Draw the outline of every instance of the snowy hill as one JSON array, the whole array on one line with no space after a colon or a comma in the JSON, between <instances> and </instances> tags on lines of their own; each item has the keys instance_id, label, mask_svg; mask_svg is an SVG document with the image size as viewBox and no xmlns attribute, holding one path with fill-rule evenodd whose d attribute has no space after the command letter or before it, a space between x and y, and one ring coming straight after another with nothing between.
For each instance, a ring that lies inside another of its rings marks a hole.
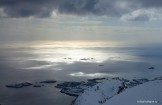
<instances>
[{"instance_id":1,"label":"snowy hill","mask_svg":"<svg viewBox=\"0 0 162 105\"><path fill-rule=\"evenodd\" d=\"M75 104L76 105L99 105L104 103L112 97L118 93L118 87L121 87L123 85L123 81L117 80L111 79L113 80L103 80L102 83L98 83L98 84L92 87L87 89L88 90L85 90L83 94L82 94L76 99Z\"/></svg>"},{"instance_id":2,"label":"snowy hill","mask_svg":"<svg viewBox=\"0 0 162 105\"><path fill-rule=\"evenodd\" d=\"M129 89L122 93L112 98L102 105L137 105L141 104L148 105L162 105L162 80L157 80L155 81L151 81L137 86Z\"/></svg>"},{"instance_id":3,"label":"snowy hill","mask_svg":"<svg viewBox=\"0 0 162 105\"><path fill-rule=\"evenodd\" d=\"M84 93L79 96L75 101L74 105L137 105L141 104L150 105L151 102L151 105L162 105L162 89L159 87L162 87L162 80L158 80L154 79L155 80L147 81L146 83L135 86L131 88L130 88L126 86L125 87L122 91L119 92L120 89L118 88L123 87L123 83L127 84L121 80L117 80L111 79L113 80L104 80L96 85L84 91Z\"/></svg>"}]
</instances>

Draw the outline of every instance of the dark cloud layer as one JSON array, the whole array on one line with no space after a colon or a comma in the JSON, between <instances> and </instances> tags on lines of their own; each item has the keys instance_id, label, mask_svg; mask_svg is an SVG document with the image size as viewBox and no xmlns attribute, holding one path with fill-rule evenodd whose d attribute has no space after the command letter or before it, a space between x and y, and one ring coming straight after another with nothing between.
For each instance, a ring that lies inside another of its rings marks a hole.
<instances>
[{"instance_id":1,"label":"dark cloud layer","mask_svg":"<svg viewBox=\"0 0 162 105\"><path fill-rule=\"evenodd\" d=\"M133 1L136 3L140 3L142 6L147 8L150 7L157 7L155 8L160 7L162 7L162 0L132 0ZM131 1L131 0L130 0L130 1Z\"/></svg>"},{"instance_id":2,"label":"dark cloud layer","mask_svg":"<svg viewBox=\"0 0 162 105\"><path fill-rule=\"evenodd\" d=\"M54 0L0 0L0 6L3 10L5 14L9 17L27 17L31 16L40 17L48 17L50 16L52 11L55 9L58 4L58 1Z\"/></svg>"},{"instance_id":3,"label":"dark cloud layer","mask_svg":"<svg viewBox=\"0 0 162 105\"><path fill-rule=\"evenodd\" d=\"M53 11L57 11L59 13L69 14L82 15L96 15L100 16L104 15L112 17L117 17L121 18L122 16L127 15L129 18L128 14L132 15L132 12L136 11L141 9L141 12L144 8L146 10L153 9L161 9L162 7L162 0L0 0L0 17L13 17L17 18L24 17L28 17L32 16L37 17L50 17ZM137 13L136 17L132 18L133 21L133 19L140 20L141 18L143 19L147 19L149 18L149 14L142 14L138 16L138 14Z\"/></svg>"}]
</instances>

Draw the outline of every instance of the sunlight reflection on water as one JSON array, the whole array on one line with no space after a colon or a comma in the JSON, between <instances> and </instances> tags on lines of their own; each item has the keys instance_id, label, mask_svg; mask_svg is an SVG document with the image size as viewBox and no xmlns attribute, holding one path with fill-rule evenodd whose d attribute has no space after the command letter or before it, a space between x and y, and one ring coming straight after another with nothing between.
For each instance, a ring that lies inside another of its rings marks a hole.
<instances>
[{"instance_id":1,"label":"sunlight reflection on water","mask_svg":"<svg viewBox=\"0 0 162 105\"><path fill-rule=\"evenodd\" d=\"M108 77L114 76L114 75L102 73L91 73L87 74L83 72L75 72L77 73L72 73L69 75L74 76L80 76L85 77L83 76L88 77L97 77L106 76L110 76Z\"/></svg>"},{"instance_id":2,"label":"sunlight reflection on water","mask_svg":"<svg viewBox=\"0 0 162 105\"><path fill-rule=\"evenodd\" d=\"M33 55L35 56L33 57L29 57L24 59L26 60L34 60L50 62L52 63L53 62L57 63L60 62L66 63L68 64L76 62L92 62L101 63L107 60L129 60L134 59L132 55L127 55L129 54L122 53L117 50L116 50L112 48L121 47L119 44L119 43L112 42L96 41L89 42L83 41L67 41L63 42L55 41L57 42L52 42L48 41L50 42L20 42L22 43L18 42L13 44L9 44L8 47L10 46L12 48L18 48L20 49L15 52L20 52L27 53ZM24 60L23 59L19 59L22 60ZM16 59L18 59L17 57Z\"/></svg>"},{"instance_id":3,"label":"sunlight reflection on water","mask_svg":"<svg viewBox=\"0 0 162 105\"><path fill-rule=\"evenodd\" d=\"M100 41L27 41L21 42L23 41L20 42L16 42L2 43L0 47L2 49L7 49L7 53L5 51L5 54L9 53L8 55L6 56L10 56L9 59L18 62L17 68L19 68L25 70L47 70L61 71L66 70L67 74L61 74L64 75L85 77L92 77L111 76L116 74L104 73L106 72L100 72L103 71L108 68L111 69L111 67L110 62L123 61L141 61L140 57L132 54L134 53L129 47L125 47L124 44L118 42ZM97 66L102 65L104 66L103 63L107 63L108 66L98 68ZM72 70L68 70L68 67L72 68L70 69ZM92 65L97 65L96 67ZM79 70L82 68L82 71ZM101 69L105 69L103 70L99 70ZM9 52L13 53L11 54Z\"/></svg>"}]
</instances>

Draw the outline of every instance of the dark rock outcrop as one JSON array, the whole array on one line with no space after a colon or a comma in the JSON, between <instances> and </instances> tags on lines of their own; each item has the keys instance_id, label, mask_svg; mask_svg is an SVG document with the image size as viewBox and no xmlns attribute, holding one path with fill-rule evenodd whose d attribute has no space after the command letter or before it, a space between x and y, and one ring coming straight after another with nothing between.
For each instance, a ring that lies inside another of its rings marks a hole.
<instances>
[{"instance_id":1,"label":"dark rock outcrop","mask_svg":"<svg viewBox=\"0 0 162 105\"><path fill-rule=\"evenodd\" d=\"M66 82L58 84L56 84L58 85L54 87L58 88L62 90L59 92L64 93L71 96L78 96L79 94L85 92L83 91L89 87L93 86L97 84L97 82L91 81L86 82L82 81L83 82Z\"/></svg>"},{"instance_id":2,"label":"dark rock outcrop","mask_svg":"<svg viewBox=\"0 0 162 105\"><path fill-rule=\"evenodd\" d=\"M150 67L147 69L155 69L155 67Z\"/></svg>"},{"instance_id":3,"label":"dark rock outcrop","mask_svg":"<svg viewBox=\"0 0 162 105\"><path fill-rule=\"evenodd\" d=\"M39 82L41 83L56 83L58 81L52 80L46 80L44 81Z\"/></svg>"},{"instance_id":4,"label":"dark rock outcrop","mask_svg":"<svg viewBox=\"0 0 162 105\"><path fill-rule=\"evenodd\" d=\"M7 85L6 86L6 87L11 88L20 88L30 86L34 84L28 82L24 82L22 83L15 84Z\"/></svg>"}]
</instances>

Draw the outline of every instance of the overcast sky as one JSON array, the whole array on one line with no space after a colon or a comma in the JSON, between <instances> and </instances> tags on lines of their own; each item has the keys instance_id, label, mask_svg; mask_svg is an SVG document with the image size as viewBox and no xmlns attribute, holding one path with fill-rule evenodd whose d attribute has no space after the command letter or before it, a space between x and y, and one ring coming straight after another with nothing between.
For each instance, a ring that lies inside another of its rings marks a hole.
<instances>
[{"instance_id":1,"label":"overcast sky","mask_svg":"<svg viewBox=\"0 0 162 105\"><path fill-rule=\"evenodd\" d=\"M154 42L161 42L162 36L162 0L0 0L0 40L110 40L117 41Z\"/></svg>"}]
</instances>

